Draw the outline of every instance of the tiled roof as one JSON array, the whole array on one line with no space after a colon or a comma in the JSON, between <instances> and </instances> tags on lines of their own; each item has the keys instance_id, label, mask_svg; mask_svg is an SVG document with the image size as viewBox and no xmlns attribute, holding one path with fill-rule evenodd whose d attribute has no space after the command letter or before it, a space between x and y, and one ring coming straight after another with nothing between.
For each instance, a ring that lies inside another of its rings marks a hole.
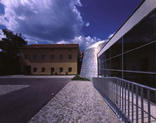
<instances>
[{"instance_id":1,"label":"tiled roof","mask_svg":"<svg viewBox=\"0 0 156 123\"><path fill-rule=\"evenodd\" d=\"M77 44L34 44L30 45L27 45L23 47L24 49L27 48L77 48L80 46Z\"/></svg>"}]
</instances>

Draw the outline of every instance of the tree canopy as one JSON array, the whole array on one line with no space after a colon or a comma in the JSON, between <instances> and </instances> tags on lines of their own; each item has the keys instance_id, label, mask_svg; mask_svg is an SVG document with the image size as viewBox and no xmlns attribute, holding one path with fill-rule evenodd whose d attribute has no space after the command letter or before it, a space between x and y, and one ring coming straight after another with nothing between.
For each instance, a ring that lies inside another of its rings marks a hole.
<instances>
[{"instance_id":1,"label":"tree canopy","mask_svg":"<svg viewBox=\"0 0 156 123\"><path fill-rule=\"evenodd\" d=\"M2 30L4 34L6 37L7 38L2 38L2 40L0 42L0 50L1 48L4 54L9 56L12 57L17 57L19 55L20 51L20 47L22 47L28 43L23 39L21 34L15 34L11 31L7 29L4 29Z\"/></svg>"},{"instance_id":2,"label":"tree canopy","mask_svg":"<svg viewBox=\"0 0 156 123\"><path fill-rule=\"evenodd\" d=\"M17 33L15 34L11 31L7 29L2 29L3 33L6 37L1 39L0 42L0 49L2 49L1 53L0 54L0 73L1 75L8 74L19 74L20 72L20 63L19 59L20 53L20 48L27 44L27 42L23 39L21 34L19 32L19 34Z\"/></svg>"}]
</instances>

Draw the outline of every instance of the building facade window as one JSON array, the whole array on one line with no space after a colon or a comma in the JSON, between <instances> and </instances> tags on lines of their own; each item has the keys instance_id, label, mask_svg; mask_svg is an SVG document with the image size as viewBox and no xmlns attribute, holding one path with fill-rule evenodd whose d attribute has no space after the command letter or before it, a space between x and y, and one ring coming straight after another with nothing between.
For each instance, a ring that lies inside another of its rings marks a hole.
<instances>
[{"instance_id":1,"label":"building facade window","mask_svg":"<svg viewBox=\"0 0 156 123\"><path fill-rule=\"evenodd\" d=\"M33 55L33 60L37 60L37 55Z\"/></svg>"},{"instance_id":2,"label":"building facade window","mask_svg":"<svg viewBox=\"0 0 156 123\"><path fill-rule=\"evenodd\" d=\"M70 53L68 56L68 59L72 59L72 55Z\"/></svg>"},{"instance_id":3,"label":"building facade window","mask_svg":"<svg viewBox=\"0 0 156 123\"><path fill-rule=\"evenodd\" d=\"M154 87L156 88L156 28L155 24L156 20L156 10L155 10L147 16L140 22L127 33L108 49L98 58L99 69L99 73L98 74L106 77L108 76L113 77L117 77L131 81L149 86Z\"/></svg>"},{"instance_id":4,"label":"building facade window","mask_svg":"<svg viewBox=\"0 0 156 123\"><path fill-rule=\"evenodd\" d=\"M30 59L30 56L28 55L24 55L25 60L26 59Z\"/></svg>"},{"instance_id":5,"label":"building facade window","mask_svg":"<svg viewBox=\"0 0 156 123\"><path fill-rule=\"evenodd\" d=\"M41 70L43 72L45 72L45 68L43 66Z\"/></svg>"},{"instance_id":6,"label":"building facade window","mask_svg":"<svg viewBox=\"0 0 156 123\"><path fill-rule=\"evenodd\" d=\"M63 68L61 66L59 69L60 74L62 71L63 73Z\"/></svg>"},{"instance_id":7,"label":"building facade window","mask_svg":"<svg viewBox=\"0 0 156 123\"><path fill-rule=\"evenodd\" d=\"M54 67L51 67L51 72L52 74L55 70Z\"/></svg>"},{"instance_id":8,"label":"building facade window","mask_svg":"<svg viewBox=\"0 0 156 123\"><path fill-rule=\"evenodd\" d=\"M46 58L46 55L42 55L41 58L43 60L47 59Z\"/></svg>"},{"instance_id":9,"label":"building facade window","mask_svg":"<svg viewBox=\"0 0 156 123\"><path fill-rule=\"evenodd\" d=\"M72 67L69 67L68 70L68 72L72 72Z\"/></svg>"},{"instance_id":10,"label":"building facade window","mask_svg":"<svg viewBox=\"0 0 156 123\"><path fill-rule=\"evenodd\" d=\"M52 61L54 59L54 55L51 55L50 58Z\"/></svg>"},{"instance_id":11,"label":"building facade window","mask_svg":"<svg viewBox=\"0 0 156 123\"><path fill-rule=\"evenodd\" d=\"M33 69L33 72L37 72L37 68L35 66Z\"/></svg>"},{"instance_id":12,"label":"building facade window","mask_svg":"<svg viewBox=\"0 0 156 123\"><path fill-rule=\"evenodd\" d=\"M63 60L63 55L61 55L63 54L59 55L59 59L62 60Z\"/></svg>"}]
</instances>

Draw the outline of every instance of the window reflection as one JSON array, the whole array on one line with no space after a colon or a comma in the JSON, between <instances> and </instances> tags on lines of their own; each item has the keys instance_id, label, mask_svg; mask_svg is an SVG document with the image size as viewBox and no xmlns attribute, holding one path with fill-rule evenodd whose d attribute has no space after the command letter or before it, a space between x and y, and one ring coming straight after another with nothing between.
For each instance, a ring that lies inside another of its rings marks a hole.
<instances>
[{"instance_id":1,"label":"window reflection","mask_svg":"<svg viewBox=\"0 0 156 123\"><path fill-rule=\"evenodd\" d=\"M99 73L106 77L109 76L114 77L118 77L122 78L122 71L124 72L123 77L124 79L139 83L146 85L151 86L156 88L156 10L155 10L146 17L132 29L107 50L99 57ZM123 53L122 51L123 48Z\"/></svg>"}]
</instances>

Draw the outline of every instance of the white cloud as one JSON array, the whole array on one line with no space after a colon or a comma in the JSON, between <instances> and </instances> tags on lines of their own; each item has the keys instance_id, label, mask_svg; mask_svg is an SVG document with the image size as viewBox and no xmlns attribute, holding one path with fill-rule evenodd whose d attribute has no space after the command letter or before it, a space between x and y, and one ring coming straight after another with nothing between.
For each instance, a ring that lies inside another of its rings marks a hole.
<instances>
[{"instance_id":1,"label":"white cloud","mask_svg":"<svg viewBox=\"0 0 156 123\"><path fill-rule=\"evenodd\" d=\"M101 40L101 39L95 37L85 36L87 37L83 36L77 36L73 39L68 41L64 41L64 40L58 42L57 44L68 44L72 43L75 44L79 44L81 49L82 50L83 50L95 43Z\"/></svg>"},{"instance_id":2,"label":"white cloud","mask_svg":"<svg viewBox=\"0 0 156 123\"><path fill-rule=\"evenodd\" d=\"M54 44L55 42L47 40L42 40L38 38L34 38L27 36L29 37L24 38L25 41L27 41L27 44Z\"/></svg>"},{"instance_id":3,"label":"white cloud","mask_svg":"<svg viewBox=\"0 0 156 123\"><path fill-rule=\"evenodd\" d=\"M90 23L88 21L85 26L88 27L90 26Z\"/></svg>"},{"instance_id":4,"label":"white cloud","mask_svg":"<svg viewBox=\"0 0 156 123\"><path fill-rule=\"evenodd\" d=\"M31 44L38 44L40 43L36 40L28 39L24 39L26 40L28 45Z\"/></svg>"},{"instance_id":5,"label":"white cloud","mask_svg":"<svg viewBox=\"0 0 156 123\"><path fill-rule=\"evenodd\" d=\"M81 6L81 4L80 0L1 0L0 3L2 3L5 7L5 14L2 16L0 16L0 23L4 25L9 29L16 32L20 32L24 34L26 36L30 36L36 38L36 37L45 40L59 41L60 40L68 40L73 38L78 35L83 25L83 21L80 13L76 7L77 6Z\"/></svg>"},{"instance_id":6,"label":"white cloud","mask_svg":"<svg viewBox=\"0 0 156 123\"><path fill-rule=\"evenodd\" d=\"M6 37L3 33L1 29L0 32L0 41L2 38L6 38Z\"/></svg>"},{"instance_id":7,"label":"white cloud","mask_svg":"<svg viewBox=\"0 0 156 123\"><path fill-rule=\"evenodd\" d=\"M70 44L70 42L66 41L61 41L57 42L57 44Z\"/></svg>"},{"instance_id":8,"label":"white cloud","mask_svg":"<svg viewBox=\"0 0 156 123\"><path fill-rule=\"evenodd\" d=\"M84 22L79 11L78 12L77 6L82 6L80 0L0 0L0 4L1 2L5 7L5 11L4 15L0 16L0 23L16 33L22 33L27 41L28 41L28 44L32 44L47 43L51 44L55 43L59 44L64 43L62 44L71 43L78 43L80 46L82 50L100 40L102 40L98 38L89 36L84 36L80 35L80 33L82 26L86 26L86 27L90 26L90 23L88 22L84 24Z\"/></svg>"}]
</instances>

